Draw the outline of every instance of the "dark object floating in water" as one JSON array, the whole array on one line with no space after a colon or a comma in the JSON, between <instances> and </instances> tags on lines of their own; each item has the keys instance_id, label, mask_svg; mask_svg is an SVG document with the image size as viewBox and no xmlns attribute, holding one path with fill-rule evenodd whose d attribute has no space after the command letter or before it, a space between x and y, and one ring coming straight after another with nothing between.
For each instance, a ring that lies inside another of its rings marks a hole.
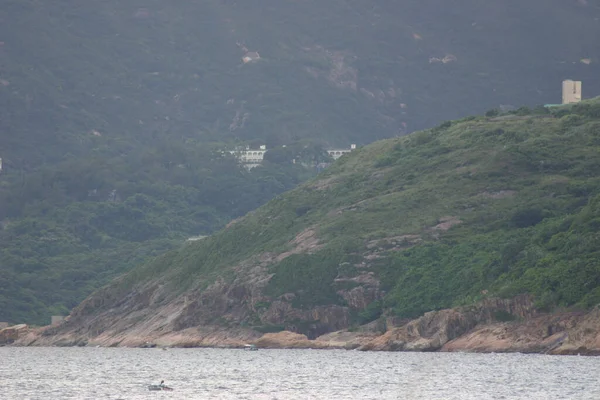
<instances>
[{"instance_id":1,"label":"dark object floating in water","mask_svg":"<svg viewBox=\"0 0 600 400\"><path fill-rule=\"evenodd\" d=\"M162 385L149 385L148 388L148 390L153 391L173 391L174 389L170 387Z\"/></svg>"}]
</instances>

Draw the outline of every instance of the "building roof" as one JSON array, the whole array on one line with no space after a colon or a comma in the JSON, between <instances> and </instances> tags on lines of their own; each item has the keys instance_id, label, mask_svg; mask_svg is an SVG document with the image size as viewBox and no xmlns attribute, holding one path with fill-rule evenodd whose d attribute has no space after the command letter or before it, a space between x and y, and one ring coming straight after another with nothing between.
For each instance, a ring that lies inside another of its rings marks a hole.
<instances>
[{"instance_id":1,"label":"building roof","mask_svg":"<svg viewBox=\"0 0 600 400\"><path fill-rule=\"evenodd\" d=\"M247 52L242 58L242 59L246 64L246 62L255 61L261 58L258 52Z\"/></svg>"}]
</instances>

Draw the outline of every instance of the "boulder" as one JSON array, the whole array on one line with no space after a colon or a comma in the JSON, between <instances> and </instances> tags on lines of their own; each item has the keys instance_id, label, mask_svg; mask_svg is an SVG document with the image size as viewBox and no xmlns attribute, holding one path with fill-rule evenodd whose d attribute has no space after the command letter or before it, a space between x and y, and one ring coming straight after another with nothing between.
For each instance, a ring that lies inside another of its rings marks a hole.
<instances>
[{"instance_id":1,"label":"boulder","mask_svg":"<svg viewBox=\"0 0 600 400\"><path fill-rule=\"evenodd\" d=\"M267 333L253 343L258 347L263 348L312 348L319 347L318 342L310 341L306 335L301 334L288 331L281 331L283 332L271 333Z\"/></svg>"},{"instance_id":2,"label":"boulder","mask_svg":"<svg viewBox=\"0 0 600 400\"><path fill-rule=\"evenodd\" d=\"M5 328L0 330L0 344L8 344L12 343L20 337L25 335L28 331L28 326L25 324L20 324Z\"/></svg>"}]
</instances>

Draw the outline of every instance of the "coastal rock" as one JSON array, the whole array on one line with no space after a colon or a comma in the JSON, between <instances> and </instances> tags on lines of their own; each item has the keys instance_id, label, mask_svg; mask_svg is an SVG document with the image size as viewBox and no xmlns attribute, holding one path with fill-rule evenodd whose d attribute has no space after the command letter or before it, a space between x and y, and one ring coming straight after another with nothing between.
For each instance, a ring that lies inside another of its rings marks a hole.
<instances>
[{"instance_id":1,"label":"coastal rock","mask_svg":"<svg viewBox=\"0 0 600 400\"><path fill-rule=\"evenodd\" d=\"M480 326L464 335L446 343L441 350L446 351L493 352L521 352L552 353L569 339L569 333L573 327L577 326L582 316L580 313L567 313L560 315L543 315L528 320L496 323Z\"/></svg>"},{"instance_id":2,"label":"coastal rock","mask_svg":"<svg viewBox=\"0 0 600 400\"><path fill-rule=\"evenodd\" d=\"M540 314L534 309L531 299L525 296L520 296L513 299L487 299L474 306L428 312L418 318L409 321L383 317L364 326L349 330L343 329L319 335L312 339L308 335L288 330L263 334L249 327L206 325L173 330L173 322L185 308L184 304L172 305L170 309L160 309L154 317L136 324L131 322L140 315L139 311L133 311L124 319L117 321L98 330L91 320L85 329L69 320L60 326L50 326L32 330L23 325L8 328L0 331L0 338L14 345L51 346L69 346L140 347L149 342L159 347L215 347L240 348L249 343L265 348L353 349L379 351L508 352L596 355L600 354L600 308L587 312L565 312L550 314ZM337 318L335 311L325 309L304 317L309 318L320 318L324 321ZM511 321L499 321L498 317L507 318L513 316ZM285 312L291 311L289 307L283 307Z\"/></svg>"},{"instance_id":3,"label":"coastal rock","mask_svg":"<svg viewBox=\"0 0 600 400\"><path fill-rule=\"evenodd\" d=\"M275 333L267 333L253 343L258 347L265 348L283 348L328 349L354 349L368 342L378 335L378 333L372 332L357 332L339 331L320 336L314 340L310 340L306 335L288 331L282 331Z\"/></svg>"},{"instance_id":4,"label":"coastal rock","mask_svg":"<svg viewBox=\"0 0 600 400\"><path fill-rule=\"evenodd\" d=\"M600 355L600 308L598 306L590 312L573 321L569 321L567 333L567 337L551 350L550 354L557 354L574 355L578 354L587 355Z\"/></svg>"},{"instance_id":5,"label":"coastal rock","mask_svg":"<svg viewBox=\"0 0 600 400\"><path fill-rule=\"evenodd\" d=\"M411 351L434 351L439 349L450 340L461 335L476 325L476 319L470 314L464 314L455 310L444 310L427 313L418 319L412 321L401 327L391 329L381 336L358 349L363 350L372 350Z\"/></svg>"},{"instance_id":6,"label":"coastal rock","mask_svg":"<svg viewBox=\"0 0 600 400\"><path fill-rule=\"evenodd\" d=\"M261 317L261 322L273 325L285 325L286 329L292 331L299 333L306 334L308 338L313 339L325 333L340 330L348 327L350 323L350 313L348 308L334 305L330 306L318 306L308 310L302 310L294 308L290 303L283 301L274 301L266 312Z\"/></svg>"},{"instance_id":7,"label":"coastal rock","mask_svg":"<svg viewBox=\"0 0 600 400\"><path fill-rule=\"evenodd\" d=\"M27 333L29 329L26 324L20 324L18 325L11 326L0 330L0 345L12 343L22 337Z\"/></svg>"},{"instance_id":8,"label":"coastal rock","mask_svg":"<svg viewBox=\"0 0 600 400\"><path fill-rule=\"evenodd\" d=\"M470 332L479 325L491 326L499 315L508 318L520 318L529 320L537 314L530 296L518 296L512 299L506 299L488 298L474 306L428 312L416 319L388 330L385 334L358 348L362 350L397 351L435 351L440 350L449 342Z\"/></svg>"},{"instance_id":9,"label":"coastal rock","mask_svg":"<svg viewBox=\"0 0 600 400\"><path fill-rule=\"evenodd\" d=\"M283 332L271 333L267 333L253 343L258 347L263 348L315 348L315 343L310 341L306 335L296 333L288 331L281 331Z\"/></svg>"},{"instance_id":10,"label":"coastal rock","mask_svg":"<svg viewBox=\"0 0 600 400\"><path fill-rule=\"evenodd\" d=\"M328 348L345 349L349 350L358 348L363 345L367 344L375 338L381 335L381 333L376 331L370 331L356 331L355 332L343 331L334 332L318 337L315 342L319 343L320 348Z\"/></svg>"}]
</instances>

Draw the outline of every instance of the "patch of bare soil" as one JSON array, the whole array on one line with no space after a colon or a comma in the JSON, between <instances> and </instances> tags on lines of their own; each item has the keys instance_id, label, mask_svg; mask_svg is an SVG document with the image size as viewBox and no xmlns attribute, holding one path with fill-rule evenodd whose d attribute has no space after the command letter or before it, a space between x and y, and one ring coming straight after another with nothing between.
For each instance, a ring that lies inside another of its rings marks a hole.
<instances>
[{"instance_id":1,"label":"patch of bare soil","mask_svg":"<svg viewBox=\"0 0 600 400\"><path fill-rule=\"evenodd\" d=\"M313 185L309 186L313 189L318 190L326 190L331 188L335 182L335 178L333 177L329 178L323 179L316 181Z\"/></svg>"},{"instance_id":2,"label":"patch of bare soil","mask_svg":"<svg viewBox=\"0 0 600 400\"><path fill-rule=\"evenodd\" d=\"M435 226L431 228L432 230L439 231L444 231L444 232L448 230L452 227L454 226L462 223L462 221L456 217L450 216L447 216L439 218L439 223Z\"/></svg>"},{"instance_id":3,"label":"patch of bare soil","mask_svg":"<svg viewBox=\"0 0 600 400\"><path fill-rule=\"evenodd\" d=\"M277 256L276 261L278 262L294 254L312 253L318 250L323 247L319 240L317 236L316 230L313 228L308 228L298 234L289 244L293 246L292 249Z\"/></svg>"}]
</instances>

